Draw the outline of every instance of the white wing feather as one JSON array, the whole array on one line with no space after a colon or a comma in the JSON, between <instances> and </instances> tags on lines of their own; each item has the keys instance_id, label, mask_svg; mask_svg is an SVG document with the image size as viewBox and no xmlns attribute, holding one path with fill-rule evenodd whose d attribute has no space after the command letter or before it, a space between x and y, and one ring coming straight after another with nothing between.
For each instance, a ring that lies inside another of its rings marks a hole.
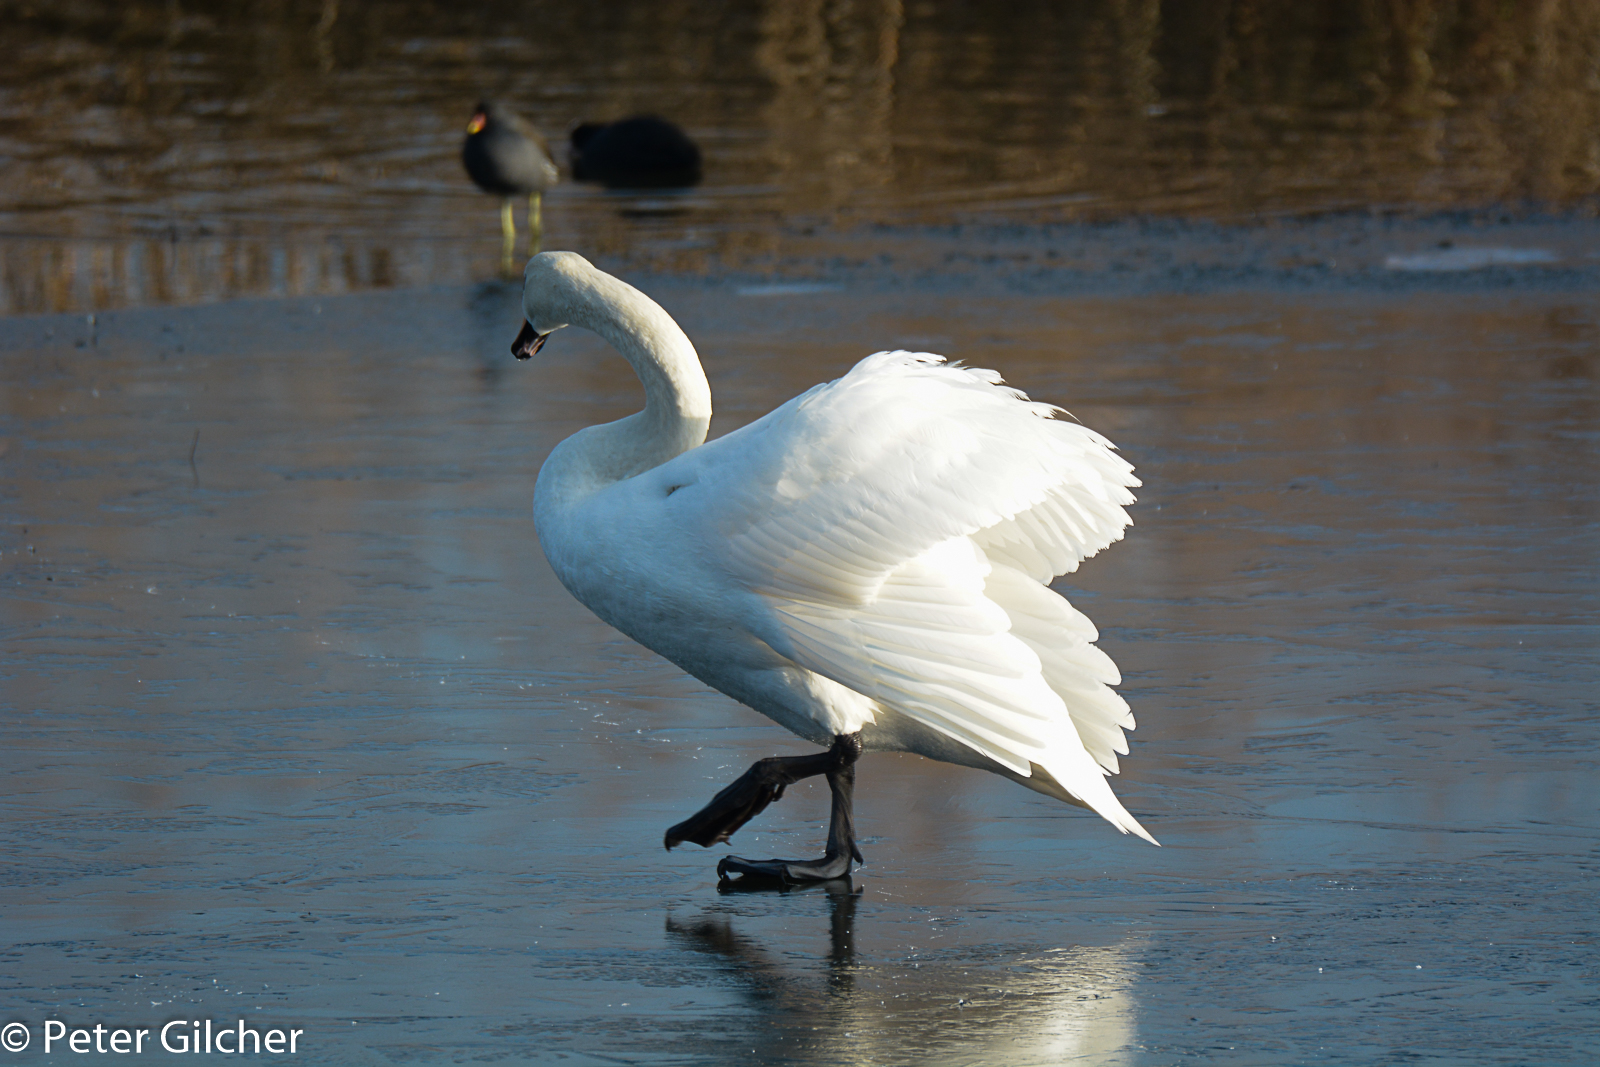
<instances>
[{"instance_id":1,"label":"white wing feather","mask_svg":"<svg viewBox=\"0 0 1600 1067\"><path fill-rule=\"evenodd\" d=\"M755 423L686 455L705 484L702 542L724 571L770 606L774 623L762 637L792 661L961 742L1021 776L1041 765L1069 792L1123 830L1152 840L1113 795L1103 775L1117 770L1116 754L1128 751L1121 729L1134 727L1126 703L1107 686L1121 681L1113 662L1091 643L1098 637L1090 621L1043 584L1122 537L1136 479L1105 438L1004 386L994 372L951 365L931 353L886 352L867 357L842 379L814 388Z\"/></svg>"}]
</instances>

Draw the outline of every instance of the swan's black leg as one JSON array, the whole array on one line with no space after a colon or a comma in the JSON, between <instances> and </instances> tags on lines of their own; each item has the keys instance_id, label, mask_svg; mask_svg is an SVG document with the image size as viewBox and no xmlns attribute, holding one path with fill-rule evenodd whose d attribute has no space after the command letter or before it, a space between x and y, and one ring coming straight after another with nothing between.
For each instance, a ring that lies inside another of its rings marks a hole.
<instances>
[{"instance_id":1,"label":"swan's black leg","mask_svg":"<svg viewBox=\"0 0 1600 1067\"><path fill-rule=\"evenodd\" d=\"M687 839L707 847L725 840L773 801L780 798L787 784L820 774L827 775L833 800L827 851L822 859L813 861L764 860L751 861L729 856L719 863L718 875L725 878L729 872L792 882L826 880L849 874L851 859L864 863L854 840L852 806L855 763L862 751L860 734L838 735L828 752L809 756L768 758L757 762L741 777L722 791L702 811L667 831L664 842L669 849Z\"/></svg>"},{"instance_id":2,"label":"swan's black leg","mask_svg":"<svg viewBox=\"0 0 1600 1067\"><path fill-rule=\"evenodd\" d=\"M853 861L865 862L854 840L852 807L854 778L854 767L852 763L827 775L833 799L830 826L825 854L818 860L786 860L782 859L750 860L734 856L725 857L718 865L719 878L726 879L732 874L763 880L775 880L786 884L813 881L825 881L849 876Z\"/></svg>"}]
</instances>

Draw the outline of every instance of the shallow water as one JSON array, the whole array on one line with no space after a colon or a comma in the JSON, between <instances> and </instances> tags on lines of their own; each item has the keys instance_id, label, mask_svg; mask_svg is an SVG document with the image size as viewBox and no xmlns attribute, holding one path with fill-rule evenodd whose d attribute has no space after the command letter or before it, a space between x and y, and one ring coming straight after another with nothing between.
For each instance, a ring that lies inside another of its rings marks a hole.
<instances>
[{"instance_id":1,"label":"shallow water","mask_svg":"<svg viewBox=\"0 0 1600 1067\"><path fill-rule=\"evenodd\" d=\"M872 226L1089 222L1147 215L1238 219L1341 210L1394 212L1539 207L1595 215L1600 193L1600 8L1581 2L1523 4L1262 0L1224 6L1202 0L1021 0L1003 5L855 0L851 2L480 4L292 0L244 6L207 0L81 0L69 5L3 0L0 27L8 61L0 70L0 313L106 309L254 294L303 295L474 281L493 274L499 257L498 206L467 183L458 160L465 124L478 97L495 95L518 109L557 143L575 123L657 111L683 124L705 149L706 181L692 192L630 196L564 183L548 194L546 243L656 271L805 273L817 262L878 258Z\"/></svg>"},{"instance_id":2,"label":"shallow water","mask_svg":"<svg viewBox=\"0 0 1600 1067\"><path fill-rule=\"evenodd\" d=\"M1597 393L1600 335L1591 294L1256 292L1089 298L975 284L923 290L848 275L801 290L635 276L683 322L704 354L724 433L880 345L931 348L1002 372L1118 441L1146 481L1130 535L1059 587L1099 624L1140 723L1116 789L1164 845L1159 850L993 776L885 755L862 762L857 811L868 861L852 893L717 894L712 850L661 851L660 834L756 758L805 746L606 629L556 586L527 516L533 478L546 449L579 426L632 410L638 386L595 337L565 331L529 366L508 358L517 298L500 284L0 321L5 525L0 528L8 1017L33 1027L34 1043L15 1063L54 1062L39 1047L43 1019L153 1029L174 1018L297 1028L316 1062L1144 1064L1590 1063L1596 1047L1596 817ZM824 792L799 787L734 839L743 854L806 854L821 840Z\"/></svg>"}]
</instances>

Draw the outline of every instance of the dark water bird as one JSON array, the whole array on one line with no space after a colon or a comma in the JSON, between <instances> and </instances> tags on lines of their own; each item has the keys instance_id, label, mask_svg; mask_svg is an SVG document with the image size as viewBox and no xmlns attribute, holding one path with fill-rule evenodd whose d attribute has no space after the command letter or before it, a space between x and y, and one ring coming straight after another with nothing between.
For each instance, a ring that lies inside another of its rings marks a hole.
<instances>
[{"instance_id":1,"label":"dark water bird","mask_svg":"<svg viewBox=\"0 0 1600 1067\"><path fill-rule=\"evenodd\" d=\"M509 272L512 267L515 238L512 198L528 196L528 224L530 231L530 254L537 252L542 229L541 194L557 182L559 175L544 139L525 121L502 106L488 101L479 103L467 127L467 135L462 148L462 162L471 180L482 190L502 197L503 264Z\"/></svg>"},{"instance_id":2,"label":"dark water bird","mask_svg":"<svg viewBox=\"0 0 1600 1067\"><path fill-rule=\"evenodd\" d=\"M731 434L706 443L712 397L696 351L682 329L649 297L570 252L545 252L524 268L524 326L512 352L529 359L554 331L571 323L598 333L631 363L645 390L644 411L570 436L552 451L537 479L533 513L541 547L565 588L606 622L717 689L826 750L760 760L696 814L667 830L665 845L721 843L802 778L825 775L833 796L826 854L817 860L723 858L717 872L783 883L836 880L862 859L853 830L855 763L867 751L902 751L996 773L1046 795L1096 811L1120 830L1152 840L1107 784L1134 721L1125 701L1109 687L1121 681L1091 622L1048 584L1122 537L1137 480L1106 438L1001 383L1000 376L926 353L880 352Z\"/></svg>"},{"instance_id":3,"label":"dark water bird","mask_svg":"<svg viewBox=\"0 0 1600 1067\"><path fill-rule=\"evenodd\" d=\"M585 123L571 131L572 171L575 180L597 182L612 188L660 188L690 186L701 179L701 156L698 147L679 127L659 117L647 115L632 117L608 124Z\"/></svg>"}]
</instances>

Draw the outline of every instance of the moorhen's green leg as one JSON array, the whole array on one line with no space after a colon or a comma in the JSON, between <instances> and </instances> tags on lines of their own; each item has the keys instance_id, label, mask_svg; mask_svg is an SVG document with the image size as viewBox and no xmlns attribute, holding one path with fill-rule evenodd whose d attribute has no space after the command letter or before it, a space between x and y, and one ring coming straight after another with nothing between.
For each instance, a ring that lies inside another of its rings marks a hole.
<instances>
[{"instance_id":1,"label":"moorhen's green leg","mask_svg":"<svg viewBox=\"0 0 1600 1067\"><path fill-rule=\"evenodd\" d=\"M530 230L529 257L536 255L541 251L542 237L542 191L536 190L529 195L528 218L528 225Z\"/></svg>"},{"instance_id":2,"label":"moorhen's green leg","mask_svg":"<svg viewBox=\"0 0 1600 1067\"><path fill-rule=\"evenodd\" d=\"M757 762L735 782L718 793L704 809L667 831L664 841L668 849L686 840L708 847L728 838L772 802L780 798L788 784L820 774L827 775L832 795L832 813L826 855L816 861L785 860L752 861L730 856L719 863L719 876L726 878L728 872L775 878L790 882L826 880L848 874L852 859L863 862L854 840L852 806L855 763L862 751L860 733L836 736L829 752L806 756L768 758Z\"/></svg>"},{"instance_id":3,"label":"moorhen's green leg","mask_svg":"<svg viewBox=\"0 0 1600 1067\"><path fill-rule=\"evenodd\" d=\"M503 198L501 216L503 240L502 251L502 271L508 276L515 274L514 256L516 239L514 221L513 200L510 196Z\"/></svg>"}]
</instances>

